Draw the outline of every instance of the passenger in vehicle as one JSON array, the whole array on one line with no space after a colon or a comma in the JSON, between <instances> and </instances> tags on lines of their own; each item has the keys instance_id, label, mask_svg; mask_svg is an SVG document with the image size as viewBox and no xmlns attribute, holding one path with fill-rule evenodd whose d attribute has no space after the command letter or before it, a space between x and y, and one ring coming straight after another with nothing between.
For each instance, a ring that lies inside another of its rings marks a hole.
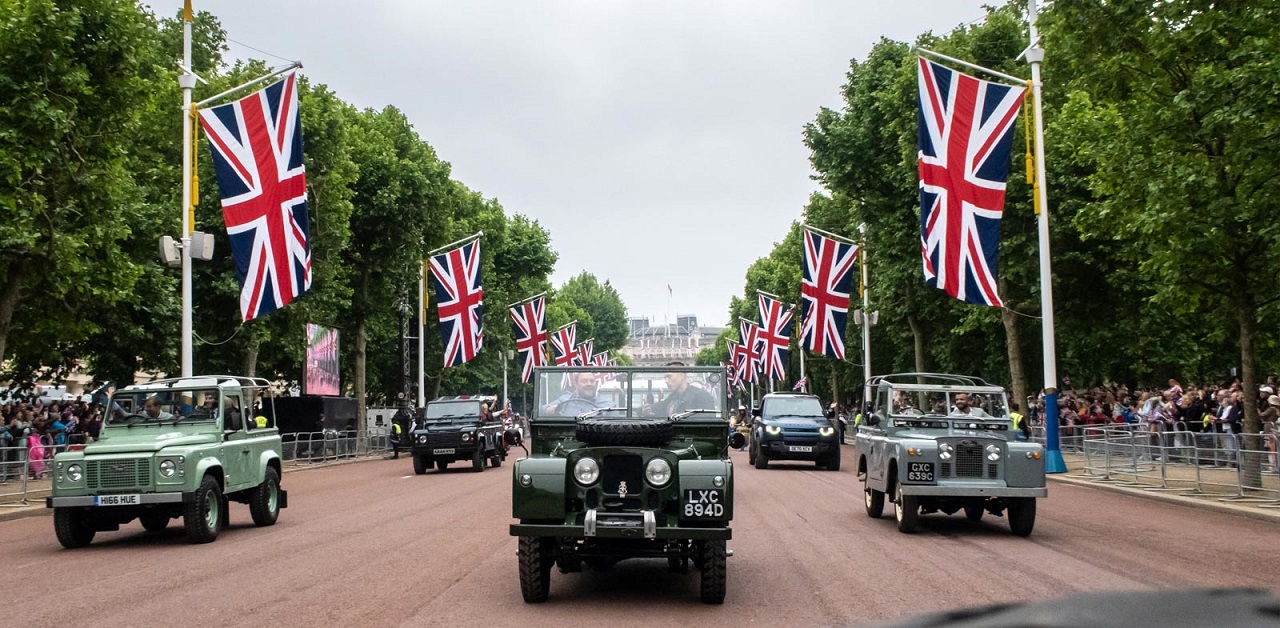
<instances>
[{"instance_id":1,"label":"passenger in vehicle","mask_svg":"<svg viewBox=\"0 0 1280 628\"><path fill-rule=\"evenodd\" d=\"M954 405L949 414L956 415L979 417L989 417L989 415L979 407L970 407L967 393L959 392L954 395L953 400Z\"/></svg>"}]
</instances>

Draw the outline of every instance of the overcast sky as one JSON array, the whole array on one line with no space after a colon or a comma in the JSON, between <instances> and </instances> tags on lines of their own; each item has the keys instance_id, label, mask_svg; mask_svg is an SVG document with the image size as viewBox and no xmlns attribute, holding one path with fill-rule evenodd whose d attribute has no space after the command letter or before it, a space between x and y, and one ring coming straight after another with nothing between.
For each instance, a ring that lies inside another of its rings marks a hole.
<instances>
[{"instance_id":1,"label":"overcast sky","mask_svg":"<svg viewBox=\"0 0 1280 628\"><path fill-rule=\"evenodd\" d=\"M586 270L616 286L632 316L649 316L659 325L669 315L694 313L702 324L725 324L730 296L742 293L747 266L772 249L816 189L800 131L822 106L838 108L850 58L863 59L880 36L908 42L924 31L942 32L983 17L982 0L569 1L411 0L195 0L195 8L216 14L232 40L304 63L304 73L358 107L398 106L463 184L499 201L507 211L527 215L548 228L559 257L553 284ZM148 2L162 17L175 14L182 0ZM229 56L274 59L234 43Z\"/></svg>"}]
</instances>

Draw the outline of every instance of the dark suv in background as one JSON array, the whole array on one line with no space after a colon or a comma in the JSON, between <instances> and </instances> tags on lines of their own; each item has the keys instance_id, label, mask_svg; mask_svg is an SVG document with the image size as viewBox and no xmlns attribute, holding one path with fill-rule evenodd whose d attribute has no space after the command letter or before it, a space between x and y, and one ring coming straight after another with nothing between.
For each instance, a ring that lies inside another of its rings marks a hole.
<instances>
[{"instance_id":1,"label":"dark suv in background","mask_svg":"<svg viewBox=\"0 0 1280 628\"><path fill-rule=\"evenodd\" d=\"M815 395L786 392L777 392L765 395L757 408L753 409L754 419L752 425L749 454L749 460L756 468L765 469L770 461L785 460L797 460L814 461L819 469L839 470L841 460L839 428L824 413L820 400Z\"/></svg>"}]
</instances>

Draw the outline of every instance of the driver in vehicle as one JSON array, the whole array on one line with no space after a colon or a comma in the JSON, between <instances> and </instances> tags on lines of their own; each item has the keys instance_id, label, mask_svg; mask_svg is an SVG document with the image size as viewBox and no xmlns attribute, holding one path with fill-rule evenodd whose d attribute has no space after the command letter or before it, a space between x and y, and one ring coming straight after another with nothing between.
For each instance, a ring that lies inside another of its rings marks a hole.
<instances>
[{"instance_id":1,"label":"driver in vehicle","mask_svg":"<svg viewBox=\"0 0 1280 628\"><path fill-rule=\"evenodd\" d=\"M144 405L144 412L149 420L161 420L159 421L172 420L174 418L172 414L164 411L161 407L157 397L153 395L146 399Z\"/></svg>"},{"instance_id":2,"label":"driver in vehicle","mask_svg":"<svg viewBox=\"0 0 1280 628\"><path fill-rule=\"evenodd\" d=\"M573 416L586 413L596 409L609 407L609 400L598 396L599 380L596 374L588 372L573 373L573 390L567 392L543 408L543 413L550 415Z\"/></svg>"},{"instance_id":3,"label":"driver in vehicle","mask_svg":"<svg viewBox=\"0 0 1280 628\"><path fill-rule=\"evenodd\" d=\"M989 417L989 415L979 407L970 407L967 393L960 392L955 394L953 399L954 405L950 413L953 415L961 415L977 417Z\"/></svg>"},{"instance_id":4,"label":"driver in vehicle","mask_svg":"<svg viewBox=\"0 0 1280 628\"><path fill-rule=\"evenodd\" d=\"M667 396L645 412L647 415L670 416L686 411L700 409L713 409L717 407L714 398L704 390L689 385L687 373L676 372L664 374L666 386L671 391ZM666 366L684 366L679 362L672 362Z\"/></svg>"}]
</instances>

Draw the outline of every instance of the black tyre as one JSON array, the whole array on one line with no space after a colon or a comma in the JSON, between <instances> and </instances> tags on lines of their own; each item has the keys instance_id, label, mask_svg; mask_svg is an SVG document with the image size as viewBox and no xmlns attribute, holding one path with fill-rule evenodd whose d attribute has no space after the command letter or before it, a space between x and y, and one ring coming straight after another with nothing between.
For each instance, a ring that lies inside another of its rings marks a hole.
<instances>
[{"instance_id":1,"label":"black tyre","mask_svg":"<svg viewBox=\"0 0 1280 628\"><path fill-rule=\"evenodd\" d=\"M1008 506L1007 513L1011 530L1014 535L1027 538L1032 532L1034 527L1036 515L1036 498L1013 498Z\"/></svg>"},{"instance_id":2,"label":"black tyre","mask_svg":"<svg viewBox=\"0 0 1280 628\"><path fill-rule=\"evenodd\" d=\"M275 524L279 514L279 474L273 467L267 467L264 474L264 481L253 490L250 501L250 512L255 525L262 527Z\"/></svg>"},{"instance_id":3,"label":"black tyre","mask_svg":"<svg viewBox=\"0 0 1280 628\"><path fill-rule=\"evenodd\" d=\"M918 526L919 508L918 497L914 496L903 495L901 485L895 481L894 485L895 497L895 516L899 532L910 534L916 532Z\"/></svg>"},{"instance_id":4,"label":"black tyre","mask_svg":"<svg viewBox=\"0 0 1280 628\"><path fill-rule=\"evenodd\" d=\"M827 469L831 471L839 471L841 466L841 455L840 445L837 444L830 458L828 458L827 465Z\"/></svg>"},{"instance_id":5,"label":"black tyre","mask_svg":"<svg viewBox=\"0 0 1280 628\"><path fill-rule=\"evenodd\" d=\"M201 544L216 541L223 518L223 510L225 506L220 486L214 477L206 475L202 480L193 500L184 505L184 528L192 543Z\"/></svg>"},{"instance_id":6,"label":"black tyre","mask_svg":"<svg viewBox=\"0 0 1280 628\"><path fill-rule=\"evenodd\" d=\"M429 466L428 462L425 456L420 454L413 454L413 462L415 474L420 475L425 474Z\"/></svg>"},{"instance_id":7,"label":"black tyre","mask_svg":"<svg viewBox=\"0 0 1280 628\"><path fill-rule=\"evenodd\" d=\"M885 495L883 492L876 490L864 485L864 503L867 515L871 518L876 519L882 517L885 501Z\"/></svg>"},{"instance_id":8,"label":"black tyre","mask_svg":"<svg viewBox=\"0 0 1280 628\"><path fill-rule=\"evenodd\" d=\"M477 472L483 472L485 465L485 458L481 450L478 446L472 457L472 469Z\"/></svg>"},{"instance_id":9,"label":"black tyre","mask_svg":"<svg viewBox=\"0 0 1280 628\"><path fill-rule=\"evenodd\" d=\"M701 568L701 601L707 604L722 604L725 598L727 577L726 568L726 542L722 540L703 541Z\"/></svg>"},{"instance_id":10,"label":"black tyre","mask_svg":"<svg viewBox=\"0 0 1280 628\"><path fill-rule=\"evenodd\" d=\"M754 441L748 446L748 456L750 465L755 465L757 458L757 448Z\"/></svg>"},{"instance_id":11,"label":"black tyre","mask_svg":"<svg viewBox=\"0 0 1280 628\"><path fill-rule=\"evenodd\" d=\"M520 585L523 598L526 603L542 603L548 598L551 570L555 562L552 538L521 536L518 543Z\"/></svg>"},{"instance_id":12,"label":"black tyre","mask_svg":"<svg viewBox=\"0 0 1280 628\"><path fill-rule=\"evenodd\" d=\"M769 461L767 452L761 448L756 453L754 464L755 468L760 469L767 469Z\"/></svg>"},{"instance_id":13,"label":"black tyre","mask_svg":"<svg viewBox=\"0 0 1280 628\"><path fill-rule=\"evenodd\" d=\"M969 521L976 522L981 521L985 512L985 508L981 505L969 505L964 507L964 512L966 517Z\"/></svg>"},{"instance_id":14,"label":"black tyre","mask_svg":"<svg viewBox=\"0 0 1280 628\"><path fill-rule=\"evenodd\" d=\"M496 468L501 467L502 463L502 455L500 450L496 450L489 460L491 467Z\"/></svg>"},{"instance_id":15,"label":"black tyre","mask_svg":"<svg viewBox=\"0 0 1280 628\"><path fill-rule=\"evenodd\" d=\"M435 464L437 471L443 472L447 467L449 463L443 460L437 460Z\"/></svg>"},{"instance_id":16,"label":"black tyre","mask_svg":"<svg viewBox=\"0 0 1280 628\"><path fill-rule=\"evenodd\" d=\"M154 533L162 532L167 528L170 518L167 514L152 512L145 512L138 516L140 521L146 531Z\"/></svg>"},{"instance_id":17,"label":"black tyre","mask_svg":"<svg viewBox=\"0 0 1280 628\"><path fill-rule=\"evenodd\" d=\"M674 433L674 424L668 420L588 418L577 422L575 436L577 440L589 446L656 447L660 447L669 441Z\"/></svg>"},{"instance_id":18,"label":"black tyre","mask_svg":"<svg viewBox=\"0 0 1280 628\"><path fill-rule=\"evenodd\" d=\"M62 546L68 549L75 549L90 545L96 533L89 518L89 513L83 510L72 508L54 508L54 515L55 532L58 540Z\"/></svg>"}]
</instances>

